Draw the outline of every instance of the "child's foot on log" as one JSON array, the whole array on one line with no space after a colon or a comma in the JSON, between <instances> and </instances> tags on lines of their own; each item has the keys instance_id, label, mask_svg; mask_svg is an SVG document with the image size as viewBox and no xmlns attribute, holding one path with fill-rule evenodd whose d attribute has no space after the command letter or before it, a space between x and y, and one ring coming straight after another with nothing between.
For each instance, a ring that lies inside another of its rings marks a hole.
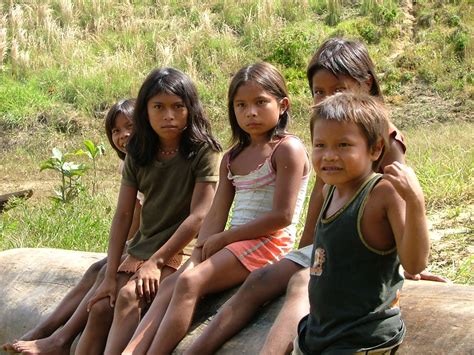
<instances>
[{"instance_id":1,"label":"child's foot on log","mask_svg":"<svg viewBox=\"0 0 474 355\"><path fill-rule=\"evenodd\" d=\"M66 343L60 339L59 339L53 336L37 340L23 341L18 341L12 344L13 351L24 354L44 354L42 355L53 354L57 355L64 354L69 354L71 343Z\"/></svg>"},{"instance_id":2,"label":"child's foot on log","mask_svg":"<svg viewBox=\"0 0 474 355\"><path fill-rule=\"evenodd\" d=\"M28 332L18 339L13 340L15 341L5 343L0 347L5 351L15 351L13 344L18 342L21 341L28 341L45 338L50 336L53 333L41 328L34 328Z\"/></svg>"}]
</instances>

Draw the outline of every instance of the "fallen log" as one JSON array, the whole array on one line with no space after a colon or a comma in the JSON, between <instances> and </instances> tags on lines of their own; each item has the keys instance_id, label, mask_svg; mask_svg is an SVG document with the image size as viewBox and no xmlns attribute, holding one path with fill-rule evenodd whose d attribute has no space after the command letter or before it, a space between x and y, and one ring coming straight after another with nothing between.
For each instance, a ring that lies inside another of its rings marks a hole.
<instances>
[{"instance_id":1,"label":"fallen log","mask_svg":"<svg viewBox=\"0 0 474 355\"><path fill-rule=\"evenodd\" d=\"M30 249L24 248L0 252L0 269L2 270L0 296L0 344L21 336L52 311L66 293L80 278L89 265L105 256L105 254L53 249ZM402 292L401 307L408 331L404 342L397 354L474 354L474 287L465 285L452 285L423 281L407 281ZM283 302L282 297L263 308L248 327L235 336L219 350L217 354L257 354ZM175 354L181 354L198 335L224 302L234 293L235 289L216 295L210 296L200 303L191 331L175 350Z\"/></svg>"},{"instance_id":2,"label":"fallen log","mask_svg":"<svg viewBox=\"0 0 474 355\"><path fill-rule=\"evenodd\" d=\"M28 190L23 190L5 194L0 195L0 212L1 212L5 209L7 202L13 198L22 198L26 199L32 196L33 192L31 189L26 189Z\"/></svg>"}]
</instances>

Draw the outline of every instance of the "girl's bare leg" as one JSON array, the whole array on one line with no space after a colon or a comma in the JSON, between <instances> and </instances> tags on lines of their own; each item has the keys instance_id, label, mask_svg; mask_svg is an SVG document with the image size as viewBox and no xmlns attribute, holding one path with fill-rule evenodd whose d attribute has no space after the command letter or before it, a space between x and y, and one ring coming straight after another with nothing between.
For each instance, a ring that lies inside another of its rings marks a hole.
<instances>
[{"instance_id":1,"label":"girl's bare leg","mask_svg":"<svg viewBox=\"0 0 474 355\"><path fill-rule=\"evenodd\" d=\"M98 354L102 354L106 344L107 338L113 318L114 310L110 306L110 300L107 298L99 301L94 304L89 311L86 325L78 343L76 350L76 354L83 354L87 355ZM128 282L131 275L124 273L117 273L117 289L119 290Z\"/></svg>"},{"instance_id":2,"label":"girl's bare leg","mask_svg":"<svg viewBox=\"0 0 474 355\"><path fill-rule=\"evenodd\" d=\"M186 334L191 323L197 301L203 296L207 294L221 291L232 287L242 282L248 276L249 272L230 251L223 249L210 258L204 261L192 269L185 271L178 277L169 306L150 347L148 354L158 355L159 354L170 354L179 342Z\"/></svg>"},{"instance_id":3,"label":"girl's bare leg","mask_svg":"<svg viewBox=\"0 0 474 355\"><path fill-rule=\"evenodd\" d=\"M290 280L286 297L285 302L268 334L260 355L287 354L291 353L293 341L297 334L297 327L300 320L309 313L308 283L310 278L309 269L305 268L295 274Z\"/></svg>"},{"instance_id":4,"label":"girl's bare leg","mask_svg":"<svg viewBox=\"0 0 474 355\"><path fill-rule=\"evenodd\" d=\"M105 258L92 264L84 274L79 283L70 290L55 309L46 319L42 321L34 328L22 336L20 339L26 341L39 339L47 337L54 333L58 328L66 323L76 310L88 292L94 284L101 268L106 264L107 258ZM13 350L13 343L7 343L2 345L4 351Z\"/></svg>"},{"instance_id":5,"label":"girl's bare leg","mask_svg":"<svg viewBox=\"0 0 474 355\"><path fill-rule=\"evenodd\" d=\"M149 348L165 314L172 296L176 281L179 275L183 272L195 266L198 263L192 256L182 267L164 280L160 285L156 296L147 312L139 324L129 343L128 344L122 354L145 354Z\"/></svg>"},{"instance_id":6,"label":"girl's bare leg","mask_svg":"<svg viewBox=\"0 0 474 355\"><path fill-rule=\"evenodd\" d=\"M134 333L139 323L142 310L145 305L142 300L137 299L136 289L136 285L135 281L129 281L119 292L114 309L114 313L112 325L109 332L105 349L104 354L120 354L126 346ZM161 274L160 283L168 276L177 270L170 267L164 267Z\"/></svg>"},{"instance_id":7,"label":"girl's bare leg","mask_svg":"<svg viewBox=\"0 0 474 355\"><path fill-rule=\"evenodd\" d=\"M256 312L266 303L283 294L287 288L289 280L297 271L301 270L301 266L287 259L283 259L276 263L255 271L250 274L244 283L235 294L235 295L226 302L203 332L185 353L188 355L194 354L199 355L215 353L224 343L247 325Z\"/></svg>"},{"instance_id":8,"label":"girl's bare leg","mask_svg":"<svg viewBox=\"0 0 474 355\"><path fill-rule=\"evenodd\" d=\"M48 337L36 340L28 341L21 341L15 342L12 346L15 352L19 352L39 354L63 354L69 354L69 349L73 341L82 330L86 324L88 315L87 310L87 304L89 300L95 292L96 289L100 284L102 282L105 270L105 264L100 271L93 286L83 299L73 314L61 329L59 329Z\"/></svg>"}]
</instances>

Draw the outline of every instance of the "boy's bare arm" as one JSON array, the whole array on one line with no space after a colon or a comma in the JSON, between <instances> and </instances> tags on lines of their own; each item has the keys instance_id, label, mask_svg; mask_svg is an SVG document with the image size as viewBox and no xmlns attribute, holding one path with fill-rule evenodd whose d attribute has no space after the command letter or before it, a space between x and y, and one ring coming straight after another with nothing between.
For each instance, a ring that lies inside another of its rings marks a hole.
<instances>
[{"instance_id":1,"label":"boy's bare arm","mask_svg":"<svg viewBox=\"0 0 474 355\"><path fill-rule=\"evenodd\" d=\"M415 274L424 270L428 263L429 247L429 238L423 192L416 176L413 170L407 166L397 162L396 162L384 168L384 179L390 182L395 190L387 196L386 202L388 219L394 234L401 263L405 270L410 273Z\"/></svg>"}]
</instances>

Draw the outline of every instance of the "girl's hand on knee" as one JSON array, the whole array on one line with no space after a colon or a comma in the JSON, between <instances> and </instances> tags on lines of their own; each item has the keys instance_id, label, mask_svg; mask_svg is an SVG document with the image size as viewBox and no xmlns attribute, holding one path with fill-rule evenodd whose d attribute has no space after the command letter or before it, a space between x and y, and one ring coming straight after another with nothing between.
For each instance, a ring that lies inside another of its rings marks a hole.
<instances>
[{"instance_id":1,"label":"girl's hand on knee","mask_svg":"<svg viewBox=\"0 0 474 355\"><path fill-rule=\"evenodd\" d=\"M100 285L97 289L92 297L89 301L87 305L87 312L89 312L94 304L104 298L109 298L110 307L114 307L116 295L116 281L114 278L113 280L109 279L104 279Z\"/></svg>"},{"instance_id":2,"label":"girl's hand on knee","mask_svg":"<svg viewBox=\"0 0 474 355\"><path fill-rule=\"evenodd\" d=\"M223 237L222 233L218 233L210 236L204 241L200 242L201 241L198 241L196 247L202 247L202 260L205 260L209 258L220 250L224 248L227 244L224 237Z\"/></svg>"},{"instance_id":3,"label":"girl's hand on knee","mask_svg":"<svg viewBox=\"0 0 474 355\"><path fill-rule=\"evenodd\" d=\"M132 276L131 280L134 280L136 283L136 291L139 298L143 298L144 297L147 303L151 302L155 296L158 289L160 277L161 277L161 270L153 261L147 260L149 261L144 262L138 271Z\"/></svg>"},{"instance_id":4,"label":"girl's hand on knee","mask_svg":"<svg viewBox=\"0 0 474 355\"><path fill-rule=\"evenodd\" d=\"M196 245L194 248L192 253L190 257L190 262L193 266L193 267L202 262L203 261L202 254L202 246L198 246ZM199 240L198 242L196 244L199 244Z\"/></svg>"}]
</instances>

